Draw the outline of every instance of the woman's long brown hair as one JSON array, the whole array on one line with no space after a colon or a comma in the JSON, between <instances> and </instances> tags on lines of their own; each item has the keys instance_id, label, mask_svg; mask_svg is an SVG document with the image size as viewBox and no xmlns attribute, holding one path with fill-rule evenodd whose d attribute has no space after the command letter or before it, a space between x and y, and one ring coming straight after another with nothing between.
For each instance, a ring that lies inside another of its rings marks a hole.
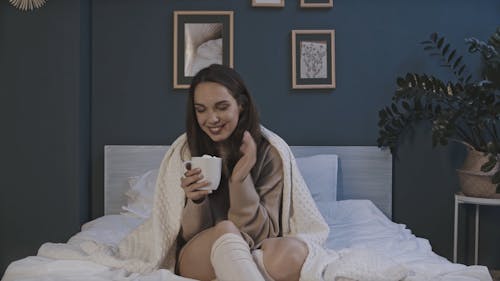
<instances>
[{"instance_id":1,"label":"woman's long brown hair","mask_svg":"<svg viewBox=\"0 0 500 281\"><path fill-rule=\"evenodd\" d=\"M258 146L262 137L260 128L258 112L251 96L240 75L234 70L228 67L216 64L213 64L201 70L193 77L189 90L189 95L187 103L186 118L186 129L188 145L192 156L201 156L205 154L212 155L216 155L223 158L224 173L229 177L233 170L234 166L241 156L240 149L242 137L245 131L249 131ZM236 128L229 138L222 143L229 155L219 155L215 144L206 133L202 130L197 121L194 105L194 93L197 86L204 82L214 82L226 87L242 109L239 116L239 120Z\"/></svg>"}]
</instances>

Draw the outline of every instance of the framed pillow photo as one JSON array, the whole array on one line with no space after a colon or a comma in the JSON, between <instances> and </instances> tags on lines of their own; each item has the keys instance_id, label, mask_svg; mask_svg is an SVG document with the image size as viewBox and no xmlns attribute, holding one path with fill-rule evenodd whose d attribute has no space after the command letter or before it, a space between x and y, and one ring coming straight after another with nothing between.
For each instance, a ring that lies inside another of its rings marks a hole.
<instances>
[{"instance_id":1,"label":"framed pillow photo","mask_svg":"<svg viewBox=\"0 0 500 281\"><path fill-rule=\"evenodd\" d=\"M333 0L300 0L300 7L303 8L332 8L333 6Z\"/></svg>"},{"instance_id":2,"label":"framed pillow photo","mask_svg":"<svg viewBox=\"0 0 500 281\"><path fill-rule=\"evenodd\" d=\"M203 68L215 63L233 67L233 11L174 11L174 33L173 48L174 52L173 57L173 81L174 89L184 89L188 88L194 75Z\"/></svg>"},{"instance_id":3,"label":"framed pillow photo","mask_svg":"<svg viewBox=\"0 0 500 281\"><path fill-rule=\"evenodd\" d=\"M335 74L335 30L292 30L292 89L330 89L336 87Z\"/></svg>"}]
</instances>

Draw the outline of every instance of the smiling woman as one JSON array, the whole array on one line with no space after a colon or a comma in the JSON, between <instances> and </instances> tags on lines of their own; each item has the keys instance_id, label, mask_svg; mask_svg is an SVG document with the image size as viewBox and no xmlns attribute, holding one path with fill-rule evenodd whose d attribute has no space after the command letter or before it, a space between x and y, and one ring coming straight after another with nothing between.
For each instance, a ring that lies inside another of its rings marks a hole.
<instances>
[{"instance_id":1,"label":"smiling woman","mask_svg":"<svg viewBox=\"0 0 500 281\"><path fill-rule=\"evenodd\" d=\"M192 79L187 105L186 133L190 156L194 157L207 154L222 158L222 174L219 188L211 193L199 189L209 184L203 175L203 171L196 169L186 171L180 182L187 200L182 213L178 261L178 273L185 277L202 280L211 280L215 278L222 280L299 280L300 270L308 251L305 243L295 238L281 237L280 212L284 183L283 165L278 152L262 134L256 109L251 96L240 75L229 67L214 64L198 72ZM278 256L290 256L286 263ZM274 261L267 264L263 261Z\"/></svg>"}]
</instances>

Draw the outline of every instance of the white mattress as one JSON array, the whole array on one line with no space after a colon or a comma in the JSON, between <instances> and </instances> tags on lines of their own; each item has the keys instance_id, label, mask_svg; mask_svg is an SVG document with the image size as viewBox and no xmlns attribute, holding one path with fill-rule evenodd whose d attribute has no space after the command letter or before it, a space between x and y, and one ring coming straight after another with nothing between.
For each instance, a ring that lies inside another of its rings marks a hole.
<instances>
[{"instance_id":1,"label":"white mattress","mask_svg":"<svg viewBox=\"0 0 500 281\"><path fill-rule=\"evenodd\" d=\"M319 208L329 223L331 230L327 243L328 248L339 250L346 248L365 248L382 253L400 263L411 271L409 276L404 280L461 281L492 280L485 266L466 266L459 264L454 264L432 252L430 245L427 240L415 237L404 225L393 223L378 209L368 200L346 200L337 202L319 203ZM112 269L89 261L75 260L58 260L37 256L32 256L12 263L7 269L2 281L20 280L24 281L33 280L49 280L53 281L66 280L98 281L105 280L142 280L146 281L169 280L182 280L166 270L160 270L146 275L128 274L122 270ZM112 245L116 245L127 233L141 223L142 219L127 215L109 215L97 219L86 224L82 227L82 231L73 236L66 245L69 248L77 248L82 241L91 240Z\"/></svg>"}]
</instances>

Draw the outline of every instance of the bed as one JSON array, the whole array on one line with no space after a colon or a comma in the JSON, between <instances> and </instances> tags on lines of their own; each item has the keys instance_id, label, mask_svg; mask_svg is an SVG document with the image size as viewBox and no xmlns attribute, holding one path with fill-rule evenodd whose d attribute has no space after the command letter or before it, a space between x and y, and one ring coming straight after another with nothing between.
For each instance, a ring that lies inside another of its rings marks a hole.
<instances>
[{"instance_id":1,"label":"bed","mask_svg":"<svg viewBox=\"0 0 500 281\"><path fill-rule=\"evenodd\" d=\"M454 264L432 252L431 244L425 239L415 237L405 225L392 223L392 158L389 152L380 150L376 147L360 146L294 146L292 150L297 160L298 166L320 211L330 227L330 234L326 242L327 247L336 251L347 249L368 249L374 252L382 253L408 269L407 281L418 280L465 281L492 280L486 267ZM105 215L83 225L81 230L63 244L69 251L77 251L82 243L89 240L108 245L115 245L150 215L157 170L168 146L133 146L107 145L104 149L105 158L104 207ZM187 280L162 269L146 274L129 273L121 269L110 268L83 259L74 259L68 254L67 258L59 259L50 258L43 255L45 243L41 248L38 255L25 258L11 263L1 281L57 280Z\"/></svg>"}]
</instances>

